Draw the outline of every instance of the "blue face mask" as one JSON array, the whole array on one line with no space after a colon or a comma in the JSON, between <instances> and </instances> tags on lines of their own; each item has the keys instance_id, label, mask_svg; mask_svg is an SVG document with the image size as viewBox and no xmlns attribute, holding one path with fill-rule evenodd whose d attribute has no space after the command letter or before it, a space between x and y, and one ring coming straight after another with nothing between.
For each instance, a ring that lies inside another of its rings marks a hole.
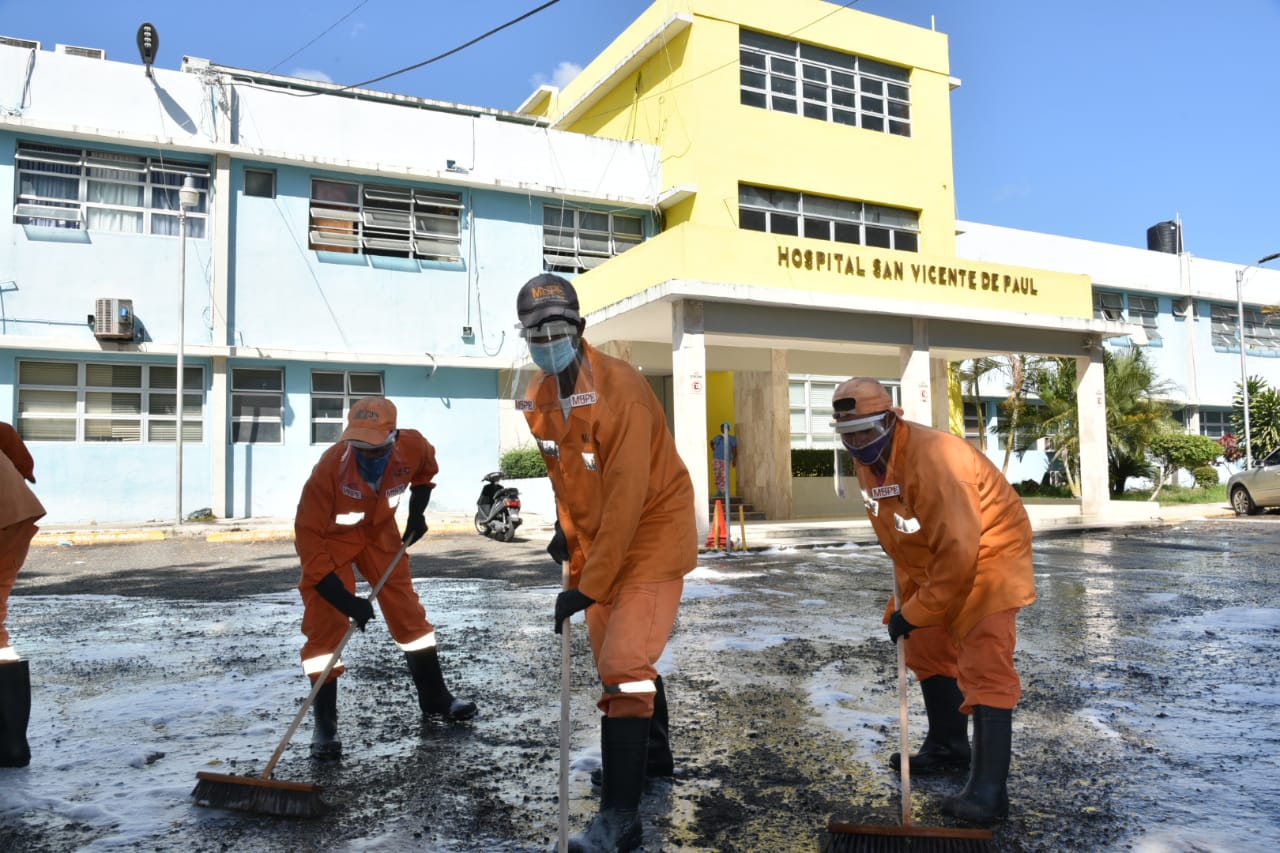
<instances>
[{"instance_id":1,"label":"blue face mask","mask_svg":"<svg viewBox=\"0 0 1280 853\"><path fill-rule=\"evenodd\" d=\"M364 480L372 486L377 487L384 473L392 454L392 446L388 446L371 452L355 449L355 460L358 471Z\"/></svg>"},{"instance_id":2,"label":"blue face mask","mask_svg":"<svg viewBox=\"0 0 1280 853\"><path fill-rule=\"evenodd\" d=\"M880 458L882 453L888 448L893 436L892 426L887 432L870 442L860 447L855 447L848 436L842 436L842 442L851 455L860 463L864 465L874 465Z\"/></svg>"},{"instance_id":3,"label":"blue face mask","mask_svg":"<svg viewBox=\"0 0 1280 853\"><path fill-rule=\"evenodd\" d=\"M559 374L568 368L573 362L577 352L576 341L573 336L564 336L545 344L529 343L529 349L531 358L538 367L548 374Z\"/></svg>"}]
</instances>

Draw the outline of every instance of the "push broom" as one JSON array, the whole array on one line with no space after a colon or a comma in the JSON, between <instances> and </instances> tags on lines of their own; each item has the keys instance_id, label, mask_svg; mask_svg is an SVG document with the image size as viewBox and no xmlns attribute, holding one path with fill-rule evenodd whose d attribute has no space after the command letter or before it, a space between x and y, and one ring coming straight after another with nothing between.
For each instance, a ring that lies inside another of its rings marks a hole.
<instances>
[{"instance_id":1,"label":"push broom","mask_svg":"<svg viewBox=\"0 0 1280 853\"><path fill-rule=\"evenodd\" d=\"M197 782L192 794L196 805L252 812L282 817L301 818L320 817L328 811L328 807L321 798L322 787L318 785L270 779L272 772L338 660L342 651L355 632L358 624L352 620L346 632L335 648L269 761L258 776L240 776L202 771L197 772ZM373 601L409 547L405 542L372 589L368 600Z\"/></svg>"},{"instance_id":2,"label":"push broom","mask_svg":"<svg viewBox=\"0 0 1280 853\"><path fill-rule=\"evenodd\" d=\"M830 821L820 847L821 853L988 853L993 850L991 830L916 826L912 824L907 701L907 683L904 644L905 638L900 638L895 644L897 663L897 680L899 704L899 747L901 783L901 824L896 826L852 824ZM895 572L894 597L895 609L901 609L900 593Z\"/></svg>"},{"instance_id":3,"label":"push broom","mask_svg":"<svg viewBox=\"0 0 1280 853\"><path fill-rule=\"evenodd\" d=\"M571 726L570 715L571 651L570 628L571 619L565 619L562 625L561 682L560 700L561 698L559 737L559 774L558 853L568 853L568 829L569 795L568 781ZM566 559L562 564L562 589L568 589L570 581L571 561Z\"/></svg>"}]
</instances>

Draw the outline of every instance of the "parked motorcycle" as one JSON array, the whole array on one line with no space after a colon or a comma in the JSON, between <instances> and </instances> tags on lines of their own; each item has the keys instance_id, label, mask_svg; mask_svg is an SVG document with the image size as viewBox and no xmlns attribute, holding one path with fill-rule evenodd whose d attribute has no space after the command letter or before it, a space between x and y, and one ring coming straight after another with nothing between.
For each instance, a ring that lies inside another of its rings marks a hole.
<instances>
[{"instance_id":1,"label":"parked motorcycle","mask_svg":"<svg viewBox=\"0 0 1280 853\"><path fill-rule=\"evenodd\" d=\"M474 523L479 534L510 543L515 537L516 530L522 522L520 515L521 505L518 488L503 486L500 481L505 476L503 471L495 471L486 475L481 481L485 483L477 501L477 510Z\"/></svg>"}]
</instances>

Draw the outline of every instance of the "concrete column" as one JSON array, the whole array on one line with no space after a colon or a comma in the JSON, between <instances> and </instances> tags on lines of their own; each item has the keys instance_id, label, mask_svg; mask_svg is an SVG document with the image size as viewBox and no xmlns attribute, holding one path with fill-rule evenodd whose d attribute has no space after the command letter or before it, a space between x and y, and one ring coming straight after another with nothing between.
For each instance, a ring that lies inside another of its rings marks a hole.
<instances>
[{"instance_id":1,"label":"concrete column","mask_svg":"<svg viewBox=\"0 0 1280 853\"><path fill-rule=\"evenodd\" d=\"M1109 484L1104 373L1104 365L1100 340L1094 337L1088 356L1077 357L1077 394L1081 488L1081 511L1084 516L1101 515L1109 501Z\"/></svg>"},{"instance_id":2,"label":"concrete column","mask_svg":"<svg viewBox=\"0 0 1280 853\"><path fill-rule=\"evenodd\" d=\"M706 352L702 302L697 300L683 300L674 303L672 309L672 345L674 432L677 450L690 473L695 495L695 507L699 540L704 540L710 528L707 512L709 493L706 475L709 464L709 447L705 437L708 433L706 414Z\"/></svg>"},{"instance_id":3,"label":"concrete column","mask_svg":"<svg viewBox=\"0 0 1280 853\"><path fill-rule=\"evenodd\" d=\"M944 358L930 358L930 386L933 403L932 408L932 424L939 429L946 431L950 430L951 401L949 391L950 383L949 362Z\"/></svg>"},{"instance_id":4,"label":"concrete column","mask_svg":"<svg viewBox=\"0 0 1280 853\"><path fill-rule=\"evenodd\" d=\"M914 319L912 330L912 342L910 347L900 347L901 387L901 405L906 419L927 425L934 425L932 377L928 346L928 320Z\"/></svg>"},{"instance_id":5,"label":"concrete column","mask_svg":"<svg viewBox=\"0 0 1280 853\"><path fill-rule=\"evenodd\" d=\"M230 271L232 267L230 252L232 181L229 155L217 154L214 165L213 186L211 281L211 342L216 346L226 346L233 343L228 319L231 315L230 298ZM233 505L229 487L233 455L229 453L229 390L227 357L213 357L212 362L212 377L208 400L206 424L210 450L210 506L215 516L228 517Z\"/></svg>"},{"instance_id":6,"label":"concrete column","mask_svg":"<svg viewBox=\"0 0 1280 853\"><path fill-rule=\"evenodd\" d=\"M788 388L789 377L788 356L785 350L770 350L770 371L735 372L735 394L736 430L738 438L738 490L745 502L764 512L770 520L784 520L792 517L794 506L791 476Z\"/></svg>"}]
</instances>

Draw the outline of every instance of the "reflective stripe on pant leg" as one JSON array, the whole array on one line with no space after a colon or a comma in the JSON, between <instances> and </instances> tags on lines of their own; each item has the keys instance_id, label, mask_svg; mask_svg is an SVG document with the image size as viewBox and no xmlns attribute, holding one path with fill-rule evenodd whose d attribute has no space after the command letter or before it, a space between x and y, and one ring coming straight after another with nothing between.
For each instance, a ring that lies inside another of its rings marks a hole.
<instances>
[{"instance_id":1,"label":"reflective stripe on pant leg","mask_svg":"<svg viewBox=\"0 0 1280 853\"><path fill-rule=\"evenodd\" d=\"M609 608L594 606L587 609L588 625L599 676L605 686L597 705L607 716L615 718L651 717L656 686L652 681L658 673L655 667L664 650L674 624L683 588L683 578L669 581L623 585Z\"/></svg>"},{"instance_id":2,"label":"reflective stripe on pant leg","mask_svg":"<svg viewBox=\"0 0 1280 853\"><path fill-rule=\"evenodd\" d=\"M435 645L434 628L427 618L425 610L414 588L407 557L402 557L376 598L377 607L387 626L389 632L401 650L408 652L426 649ZM377 548L370 546L357 557L357 569L371 584L376 583L394 553L388 554Z\"/></svg>"},{"instance_id":3,"label":"reflective stripe on pant leg","mask_svg":"<svg viewBox=\"0 0 1280 853\"><path fill-rule=\"evenodd\" d=\"M406 643L397 642L397 646L404 652L416 652L436 647L436 637L433 629L419 639Z\"/></svg>"},{"instance_id":4,"label":"reflective stripe on pant leg","mask_svg":"<svg viewBox=\"0 0 1280 853\"><path fill-rule=\"evenodd\" d=\"M323 670L333 656L330 654L324 654L305 659L301 662L306 676L318 676ZM340 657L332 670L332 674L338 674L345 669L344 664Z\"/></svg>"},{"instance_id":5,"label":"reflective stripe on pant leg","mask_svg":"<svg viewBox=\"0 0 1280 853\"><path fill-rule=\"evenodd\" d=\"M0 649L0 661L14 661L21 660L12 646L5 646Z\"/></svg>"}]
</instances>

